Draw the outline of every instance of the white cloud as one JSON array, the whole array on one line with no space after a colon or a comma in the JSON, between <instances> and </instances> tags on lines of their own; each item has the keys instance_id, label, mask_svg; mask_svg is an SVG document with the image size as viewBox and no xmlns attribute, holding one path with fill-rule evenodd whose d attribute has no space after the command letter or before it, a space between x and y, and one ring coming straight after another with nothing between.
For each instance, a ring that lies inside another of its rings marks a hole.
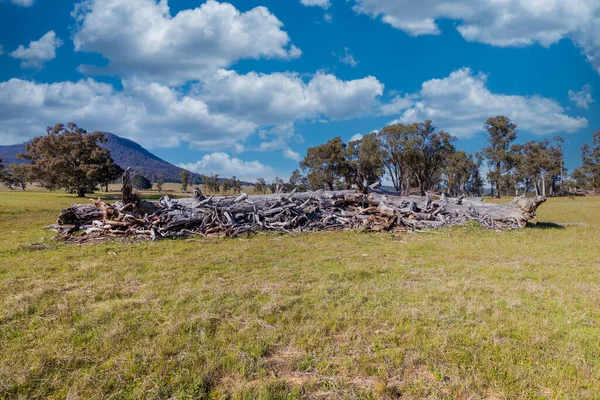
<instances>
[{"instance_id":1,"label":"white cloud","mask_svg":"<svg viewBox=\"0 0 600 400\"><path fill-rule=\"evenodd\" d=\"M574 103L579 107L586 109L589 109L590 104L594 102L592 95L592 88L590 84L586 84L580 91L569 90L568 95L570 101Z\"/></svg>"},{"instance_id":2,"label":"white cloud","mask_svg":"<svg viewBox=\"0 0 600 400\"><path fill-rule=\"evenodd\" d=\"M300 0L301 3L305 6L316 6L320 7L324 9L328 9L331 5L330 0Z\"/></svg>"},{"instance_id":3,"label":"white cloud","mask_svg":"<svg viewBox=\"0 0 600 400\"><path fill-rule=\"evenodd\" d=\"M262 177L269 181L277 175L273 168L258 161L245 161L222 152L208 154L203 156L202 159L194 163L180 164L180 167L193 172L206 175L217 174L222 178L235 176L239 179L244 181L255 182L257 178Z\"/></svg>"},{"instance_id":4,"label":"white cloud","mask_svg":"<svg viewBox=\"0 0 600 400\"><path fill-rule=\"evenodd\" d=\"M350 81L340 81L335 76L318 73L306 83L297 74L276 74L264 75L253 73L241 75L234 72L221 70L218 75L186 91L174 89L159 83L151 83L134 78L123 80L123 91L116 91L113 86L90 79L74 82L62 82L43 84L17 79L0 83L0 143L8 143L18 136L21 142L43 133L43 129L58 122L73 121L87 129L110 131L127 137L149 147L168 147L186 143L200 150L210 151L232 149L239 152L248 137L262 132L260 151L284 150L288 146L288 142L296 137L292 127L295 121L314 118L337 119L352 118L368 114L378 105L377 98L383 91L383 85L373 77Z\"/></svg>"},{"instance_id":5,"label":"white cloud","mask_svg":"<svg viewBox=\"0 0 600 400\"><path fill-rule=\"evenodd\" d=\"M12 0L12 3L23 7L28 7L32 6L35 0Z\"/></svg>"},{"instance_id":6,"label":"white cloud","mask_svg":"<svg viewBox=\"0 0 600 400\"><path fill-rule=\"evenodd\" d=\"M4 49L3 45L0 45L0 56L4 55Z\"/></svg>"},{"instance_id":7,"label":"white cloud","mask_svg":"<svg viewBox=\"0 0 600 400\"><path fill-rule=\"evenodd\" d=\"M339 57L336 53L332 53L338 60L344 64L348 65L353 68L357 66L358 62L354 59L353 55L350 51L348 47L344 47L344 55L339 55Z\"/></svg>"},{"instance_id":8,"label":"white cloud","mask_svg":"<svg viewBox=\"0 0 600 400\"><path fill-rule=\"evenodd\" d=\"M566 132L571 133L588 126L588 121L581 117L572 117L566 114L564 108L554 100L537 96L530 97L492 93L486 86L487 76L483 74L474 75L470 69L464 68L452 73L444 79L434 79L423 83L421 91L413 95L413 104L403 112L397 122L409 123L431 119L435 125L458 137L471 137L483 130L483 125L487 118L498 115L503 115L507 116L517 123L520 129L539 135Z\"/></svg>"},{"instance_id":9,"label":"white cloud","mask_svg":"<svg viewBox=\"0 0 600 400\"><path fill-rule=\"evenodd\" d=\"M370 76L362 79L347 81L340 80L333 75L318 72L307 83L294 73L283 73L261 74L254 72L242 75L232 71L220 70L217 75L207 79L200 87L199 96L204 99L211 109L249 119L260 125L283 125L296 120L316 118L339 119L355 118L369 114L378 103L377 98L383 93L384 85L375 78Z\"/></svg>"},{"instance_id":10,"label":"white cloud","mask_svg":"<svg viewBox=\"0 0 600 400\"><path fill-rule=\"evenodd\" d=\"M351 137L349 142L357 141L362 140L363 136L362 134L358 133L356 134L355 134Z\"/></svg>"},{"instance_id":11,"label":"white cloud","mask_svg":"<svg viewBox=\"0 0 600 400\"><path fill-rule=\"evenodd\" d=\"M440 30L436 21L442 19L460 20L457 29L466 40L485 43L495 46L525 46L538 43L544 46L549 46L564 38L571 38L578 46L582 48L588 59L600 74L600 2L596 0L434 0L418 3L412 0L355 0L355 11L377 17L381 17L383 21L414 36L428 34L439 34Z\"/></svg>"},{"instance_id":12,"label":"white cloud","mask_svg":"<svg viewBox=\"0 0 600 400\"><path fill-rule=\"evenodd\" d=\"M301 157L299 153L292 150L293 149L287 148L285 150L284 148L283 155L284 157L298 162L301 160Z\"/></svg>"},{"instance_id":13,"label":"white cloud","mask_svg":"<svg viewBox=\"0 0 600 400\"><path fill-rule=\"evenodd\" d=\"M332 23L333 21L333 17L331 13L325 13L323 17L323 20L327 23Z\"/></svg>"},{"instance_id":14,"label":"white cloud","mask_svg":"<svg viewBox=\"0 0 600 400\"><path fill-rule=\"evenodd\" d=\"M54 31L49 31L37 41L30 41L28 48L21 45L15 50L9 54L11 57L22 60L21 65L22 68L38 68L42 67L44 63L55 58L56 56L56 49L63 45L63 41L58 38Z\"/></svg>"},{"instance_id":15,"label":"white cloud","mask_svg":"<svg viewBox=\"0 0 600 400\"><path fill-rule=\"evenodd\" d=\"M85 0L76 6L73 15L78 24L73 38L75 50L100 53L109 60L108 67L80 66L82 72L94 74L118 74L125 77L136 76L174 85L203 78L207 72L232 65L242 59L274 58L285 59L298 58L301 54L301 50L291 44L288 34L282 30L283 24L265 7L257 7L242 13L230 4L210 0L194 9L188 9L171 16L167 1L143 0Z\"/></svg>"},{"instance_id":16,"label":"white cloud","mask_svg":"<svg viewBox=\"0 0 600 400\"><path fill-rule=\"evenodd\" d=\"M379 115L384 115L384 116L396 114L409 107L414 103L410 98L410 96L401 97L399 96L395 96L390 103L382 104L379 110Z\"/></svg>"},{"instance_id":17,"label":"white cloud","mask_svg":"<svg viewBox=\"0 0 600 400\"><path fill-rule=\"evenodd\" d=\"M174 147L185 141L201 143L198 147L206 150L230 147L244 140L256 130L257 126L251 122L215 112L210 112L206 104L199 99L191 97L159 84L149 84L137 81L124 81L124 91L118 92L110 85L89 79L76 82L61 82L50 84L42 84L16 79L0 83L0 143L14 143L17 136L21 142L42 134L45 127L60 122L72 121L89 130L110 131L129 138L149 147Z\"/></svg>"}]
</instances>

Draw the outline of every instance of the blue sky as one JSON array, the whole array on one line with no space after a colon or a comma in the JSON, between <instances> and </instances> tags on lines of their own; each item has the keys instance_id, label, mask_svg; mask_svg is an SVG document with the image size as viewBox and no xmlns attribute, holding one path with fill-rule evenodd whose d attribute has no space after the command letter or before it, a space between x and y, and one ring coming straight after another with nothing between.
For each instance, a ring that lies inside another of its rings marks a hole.
<instances>
[{"instance_id":1,"label":"blue sky","mask_svg":"<svg viewBox=\"0 0 600 400\"><path fill-rule=\"evenodd\" d=\"M600 2L593 0L516 0L501 3L491 0L434 0L418 5L409 0L248 0L227 2L176 0L86 0L82 1L0 0L0 145L21 142L44 133L46 125L72 121L91 131L109 131L137 141L164 159L198 172L240 177L244 179L288 177L308 148L340 135L345 140L378 129L392 122L432 119L435 125L459 137L457 147L474 153L484 145L483 125L488 116L507 115L519 125L519 142L562 135L567 139L566 160L570 170L579 165L579 149L600 126L599 105L594 96L600 86Z\"/></svg>"}]
</instances>

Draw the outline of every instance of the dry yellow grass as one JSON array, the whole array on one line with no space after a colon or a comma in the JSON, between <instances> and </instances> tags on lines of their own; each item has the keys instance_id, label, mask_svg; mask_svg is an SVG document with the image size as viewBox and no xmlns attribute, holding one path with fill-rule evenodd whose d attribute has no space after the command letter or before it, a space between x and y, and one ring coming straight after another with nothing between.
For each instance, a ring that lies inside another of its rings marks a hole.
<instances>
[{"instance_id":1,"label":"dry yellow grass","mask_svg":"<svg viewBox=\"0 0 600 400\"><path fill-rule=\"evenodd\" d=\"M538 210L541 223L521 231L505 232L484 231L471 225L454 229L405 235L399 240L389 235L352 232L285 236L259 235L247 238L212 241L190 240L74 246L56 243L41 227L53 222L59 210L78 199L59 193L0 192L0 398L389 398L478 398L501 399L528 398L597 398L600 388L600 198L552 199Z\"/></svg>"}]
</instances>

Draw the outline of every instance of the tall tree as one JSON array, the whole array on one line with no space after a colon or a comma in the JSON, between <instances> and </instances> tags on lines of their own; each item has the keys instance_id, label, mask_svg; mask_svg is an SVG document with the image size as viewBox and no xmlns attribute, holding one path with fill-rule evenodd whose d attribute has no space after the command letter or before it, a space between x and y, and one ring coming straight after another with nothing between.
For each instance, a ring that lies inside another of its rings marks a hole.
<instances>
[{"instance_id":1,"label":"tall tree","mask_svg":"<svg viewBox=\"0 0 600 400\"><path fill-rule=\"evenodd\" d=\"M384 172L384 153L379 145L378 137L374 132L366 135L360 140L351 142L348 146L348 170L359 188L365 190L371 184L380 180Z\"/></svg>"},{"instance_id":2,"label":"tall tree","mask_svg":"<svg viewBox=\"0 0 600 400\"><path fill-rule=\"evenodd\" d=\"M318 188L326 187L332 191L336 182L344 178L347 187L351 184L348 180L351 172L345 156L347 147L340 137L336 137L325 144L308 149L307 154L300 164L301 168L306 171L308 180L311 186Z\"/></svg>"},{"instance_id":3,"label":"tall tree","mask_svg":"<svg viewBox=\"0 0 600 400\"><path fill-rule=\"evenodd\" d=\"M556 138L552 141L548 140L538 141L530 141L521 146L517 146L520 150L520 161L518 164L518 174L521 179L525 181L525 193L529 190L530 186L534 187L536 195L541 195L546 196L548 187L553 195L556 193L556 181L560 175L561 171L563 154L561 148L562 138Z\"/></svg>"},{"instance_id":4,"label":"tall tree","mask_svg":"<svg viewBox=\"0 0 600 400\"><path fill-rule=\"evenodd\" d=\"M163 175L158 175L156 181L156 189L159 193L162 192L164 181Z\"/></svg>"},{"instance_id":5,"label":"tall tree","mask_svg":"<svg viewBox=\"0 0 600 400\"><path fill-rule=\"evenodd\" d=\"M30 161L26 168L28 175L35 177L43 186L49 189L65 188L70 191L75 192L82 198L88 190L94 190L97 185L104 182L107 178L116 179L122 170L114 164L109 151L99 146L97 142L106 143L106 137L100 132L89 133L72 122L67 125L60 124L47 128L47 135L35 138L26 145L26 152L19 154L19 158L26 159Z\"/></svg>"},{"instance_id":6,"label":"tall tree","mask_svg":"<svg viewBox=\"0 0 600 400\"><path fill-rule=\"evenodd\" d=\"M413 139L409 142L409 147L406 152L407 164L417 182L421 195L425 195L426 191L434 187L438 178L449 157L455 150L453 142L457 139L444 131L439 131L433 126L432 121L429 120L423 123L419 123L417 127L417 132Z\"/></svg>"},{"instance_id":7,"label":"tall tree","mask_svg":"<svg viewBox=\"0 0 600 400\"><path fill-rule=\"evenodd\" d=\"M181 187L183 192L187 192L187 190L189 182L189 177L190 179L189 172L186 170L182 170L181 173L181 177L182 185Z\"/></svg>"},{"instance_id":8,"label":"tall tree","mask_svg":"<svg viewBox=\"0 0 600 400\"><path fill-rule=\"evenodd\" d=\"M305 192L308 190L306 177L304 177L298 169L295 169L292 173L290 177L289 183L292 188L296 188L299 192Z\"/></svg>"},{"instance_id":9,"label":"tall tree","mask_svg":"<svg viewBox=\"0 0 600 400\"><path fill-rule=\"evenodd\" d=\"M418 123L408 125L402 124L396 124L387 126L380 131L378 135L382 152L382 160L389 176L396 191L402 192L403 188L403 183L406 177L407 165L406 157L408 148L417 133Z\"/></svg>"},{"instance_id":10,"label":"tall tree","mask_svg":"<svg viewBox=\"0 0 600 400\"><path fill-rule=\"evenodd\" d=\"M202 181L207 189L212 193L215 194L219 193L221 184L219 179L219 175L217 174L213 174L211 175L202 177Z\"/></svg>"},{"instance_id":11,"label":"tall tree","mask_svg":"<svg viewBox=\"0 0 600 400\"><path fill-rule=\"evenodd\" d=\"M230 181L230 185L234 192L238 193L241 192L242 188L242 182L239 180L238 180L236 176L233 176Z\"/></svg>"},{"instance_id":12,"label":"tall tree","mask_svg":"<svg viewBox=\"0 0 600 400\"><path fill-rule=\"evenodd\" d=\"M483 184L480 174L480 164L476 157L463 151L456 151L449 156L447 165L444 170L444 174L446 177L446 184L449 194L454 197L461 195L478 195L481 193Z\"/></svg>"},{"instance_id":13,"label":"tall tree","mask_svg":"<svg viewBox=\"0 0 600 400\"><path fill-rule=\"evenodd\" d=\"M221 185L223 193L226 194L227 194L232 187L232 183L230 179L226 178L222 180L222 185Z\"/></svg>"},{"instance_id":14,"label":"tall tree","mask_svg":"<svg viewBox=\"0 0 600 400\"><path fill-rule=\"evenodd\" d=\"M502 116L499 116L488 119L483 127L487 132L487 139L488 145L483 149L483 153L486 158L491 169L488 175L492 184L492 197L494 194L494 184L496 188L496 197L500 198L500 187L502 175L513 168L514 152L511 152L511 143L516 139L517 127L508 117Z\"/></svg>"},{"instance_id":15,"label":"tall tree","mask_svg":"<svg viewBox=\"0 0 600 400\"><path fill-rule=\"evenodd\" d=\"M256 182L254 186L254 192L259 194L263 194L266 193L267 185L265 179L261 177L259 177Z\"/></svg>"},{"instance_id":16,"label":"tall tree","mask_svg":"<svg viewBox=\"0 0 600 400\"><path fill-rule=\"evenodd\" d=\"M578 168L574 171L573 177L579 185L584 188L596 191L600 188L600 130L593 134L592 139L592 144L585 143L581 148L581 152L582 166Z\"/></svg>"}]
</instances>

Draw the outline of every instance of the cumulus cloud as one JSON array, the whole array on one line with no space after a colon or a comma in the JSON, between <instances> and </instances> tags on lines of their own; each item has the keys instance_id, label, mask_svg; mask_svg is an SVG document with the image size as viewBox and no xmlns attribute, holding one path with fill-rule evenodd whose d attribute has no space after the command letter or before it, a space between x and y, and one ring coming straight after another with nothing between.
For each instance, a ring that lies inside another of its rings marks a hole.
<instances>
[{"instance_id":1,"label":"cumulus cloud","mask_svg":"<svg viewBox=\"0 0 600 400\"><path fill-rule=\"evenodd\" d=\"M32 6L35 0L12 0L12 3L23 7L28 7Z\"/></svg>"},{"instance_id":2,"label":"cumulus cloud","mask_svg":"<svg viewBox=\"0 0 600 400\"><path fill-rule=\"evenodd\" d=\"M464 68L451 73L448 77L441 79L433 79L423 83L420 91L412 96L413 104L404 111L396 122L411 123L416 121L433 120L436 126L446 130L457 137L468 138L482 131L483 125L487 118L498 115L506 115L518 124L520 129L541 135L566 132L571 133L588 126L588 122L585 118L569 116L561 105L554 100L538 96L523 96L499 94L492 93L486 86L487 78L486 74L474 74L469 68Z\"/></svg>"},{"instance_id":3,"label":"cumulus cloud","mask_svg":"<svg viewBox=\"0 0 600 400\"><path fill-rule=\"evenodd\" d=\"M118 91L111 85L88 79L75 82L62 82L43 84L17 79L0 83L0 143L7 143L18 135L22 141L41 134L44 128L62 120L74 121L88 129L110 131L126 136L149 147L167 147L187 143L197 149L208 151L231 148L239 152L248 136L262 132L264 139L259 150L284 150L288 145L288 140L294 137L293 126L295 121L307 119L346 119L368 114L378 105L377 98L383 91L383 85L373 77L344 82L331 75L318 73L305 83L297 74L271 74L267 75L252 73L241 75L235 72L222 70L217 75L197 86L193 86L186 91L133 78L122 81L124 90Z\"/></svg>"},{"instance_id":4,"label":"cumulus cloud","mask_svg":"<svg viewBox=\"0 0 600 400\"><path fill-rule=\"evenodd\" d=\"M158 2L154 0L85 0L77 5L73 14L78 24L73 39L75 50L100 53L109 60L108 67L81 66L80 71L91 74L117 74L127 77L134 75L173 85L204 78L206 72L229 66L242 59L274 58L283 59L298 58L302 51L293 45L280 20L265 7L257 7L245 12L240 12L233 5L210 0L196 8L183 10L172 17L166 0Z\"/></svg>"},{"instance_id":5,"label":"cumulus cloud","mask_svg":"<svg viewBox=\"0 0 600 400\"><path fill-rule=\"evenodd\" d=\"M328 9L331 5L330 0L300 0L301 3L305 6L316 6L320 7L324 9Z\"/></svg>"},{"instance_id":6,"label":"cumulus cloud","mask_svg":"<svg viewBox=\"0 0 600 400\"><path fill-rule=\"evenodd\" d=\"M22 68L38 68L42 67L44 63L53 59L56 57L56 49L63 45L63 41L57 37L54 31L49 31L38 40L30 42L28 47L21 45L15 50L9 54L11 57L22 60L21 65Z\"/></svg>"},{"instance_id":7,"label":"cumulus cloud","mask_svg":"<svg viewBox=\"0 0 600 400\"><path fill-rule=\"evenodd\" d=\"M356 134L355 134L350 138L350 142L362 140L363 136L362 134L358 133Z\"/></svg>"},{"instance_id":8,"label":"cumulus cloud","mask_svg":"<svg viewBox=\"0 0 600 400\"><path fill-rule=\"evenodd\" d=\"M243 181L255 182L257 178L261 177L271 181L276 175L274 169L270 166L263 164L258 161L244 161L236 157L232 157L224 152L216 152L210 154L204 155L201 160L194 163L180 164L180 167L193 172L206 175L213 174L217 174L221 177L230 177L234 176Z\"/></svg>"},{"instance_id":9,"label":"cumulus cloud","mask_svg":"<svg viewBox=\"0 0 600 400\"><path fill-rule=\"evenodd\" d=\"M410 98L410 96L400 97L402 96L396 96L388 103L382 104L379 110L378 114L384 116L397 114L403 110L411 106L413 102Z\"/></svg>"},{"instance_id":10,"label":"cumulus cloud","mask_svg":"<svg viewBox=\"0 0 600 400\"><path fill-rule=\"evenodd\" d=\"M89 79L72 82L62 82L43 84L17 79L0 83L0 143L15 143L15 138L24 141L44 133L44 128L55 123L72 121L89 130L111 131L139 142L149 147L174 147L183 142L199 141L204 149L226 148L244 140L257 129L255 124L216 112L211 112L203 101L178 92L163 85L134 81L125 81L123 91L117 91L110 85Z\"/></svg>"},{"instance_id":11,"label":"cumulus cloud","mask_svg":"<svg viewBox=\"0 0 600 400\"><path fill-rule=\"evenodd\" d=\"M285 148L283 152L283 156L291 160L299 162L301 159L301 157L299 153L289 148Z\"/></svg>"},{"instance_id":12,"label":"cumulus cloud","mask_svg":"<svg viewBox=\"0 0 600 400\"><path fill-rule=\"evenodd\" d=\"M296 73L283 73L261 74L254 72L242 74L232 71L220 70L218 74L206 80L200 87L199 95L215 110L248 118L261 125L279 125L302 119L318 118L337 119L347 119L367 115L378 105L378 97L383 93L384 85L372 76L355 80L343 81L333 75L318 72L307 83Z\"/></svg>"},{"instance_id":13,"label":"cumulus cloud","mask_svg":"<svg viewBox=\"0 0 600 400\"><path fill-rule=\"evenodd\" d=\"M592 97L592 88L590 84L586 84L580 91L569 90L568 95L570 101L576 104L579 108L589 109L590 104L594 101Z\"/></svg>"},{"instance_id":14,"label":"cumulus cloud","mask_svg":"<svg viewBox=\"0 0 600 400\"><path fill-rule=\"evenodd\" d=\"M418 4L411 0L355 0L354 11L381 18L384 22L413 36L428 34L439 34L440 30L436 21L442 19L451 19L461 21L456 28L466 40L485 43L495 46L525 46L538 43L544 46L549 46L564 38L571 38L584 52L596 70L600 73L600 3L596 0L515 0L508 1L488 0L433 0Z\"/></svg>"}]
</instances>

